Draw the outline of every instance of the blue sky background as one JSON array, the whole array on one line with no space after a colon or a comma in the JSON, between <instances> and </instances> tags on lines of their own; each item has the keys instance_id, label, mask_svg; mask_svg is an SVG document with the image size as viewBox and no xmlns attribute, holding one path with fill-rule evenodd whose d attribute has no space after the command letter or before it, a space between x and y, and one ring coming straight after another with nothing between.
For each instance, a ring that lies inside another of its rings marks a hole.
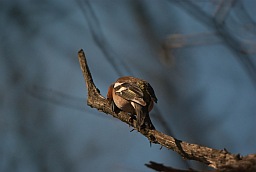
<instances>
[{"instance_id":1,"label":"blue sky background","mask_svg":"<svg viewBox=\"0 0 256 172\"><path fill-rule=\"evenodd\" d=\"M214 24L213 17L221 5L221 1L164 1L145 0L135 1L131 0L59 1L0 1L1 42L0 47L0 117L0 171L152 171L143 165L151 160L176 168L187 168L186 164L179 155L158 145L150 146L148 140L137 132L129 132L132 128L112 117L92 109L86 105L87 92L76 54L82 47L86 54L95 83L103 95L106 95L108 86L122 75L131 75L145 79L153 86L159 101L155 109L151 114L152 120L157 129L163 132L167 132L161 120L165 122L176 138L189 142L220 149L226 148L230 152L244 155L256 152L256 124L256 113L255 50L255 1L251 0L239 1L232 7L225 19L224 30ZM184 37L171 40L174 46L179 44L180 48L174 48L164 53L162 46L168 37L178 34ZM192 168L205 169L205 167L193 162L187 162ZM199 10L193 11L194 7L188 5L193 2ZM204 33L212 35L206 39ZM202 39L206 40L200 44L196 44ZM234 45L235 41L243 44ZM243 52L243 48L251 51ZM232 39L228 39L228 33Z\"/></svg>"}]
</instances>

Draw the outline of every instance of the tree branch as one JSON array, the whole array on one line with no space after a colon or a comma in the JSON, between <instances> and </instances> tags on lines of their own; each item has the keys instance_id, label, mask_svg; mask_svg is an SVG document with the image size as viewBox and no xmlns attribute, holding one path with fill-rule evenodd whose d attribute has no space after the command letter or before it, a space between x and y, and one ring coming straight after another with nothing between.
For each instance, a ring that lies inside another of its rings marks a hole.
<instances>
[{"instance_id":1,"label":"tree branch","mask_svg":"<svg viewBox=\"0 0 256 172\"><path fill-rule=\"evenodd\" d=\"M140 131L141 134L148 138L149 141L153 143L158 144L174 151L181 155L185 159L192 160L196 160L216 169L223 170L227 169L231 171L236 170L241 166L248 170L249 166L252 170L256 170L256 155L249 155L245 157L241 157L238 153L238 155L232 154L225 150L218 150L198 145L185 142L164 134L154 129L146 128ZM91 107L110 115L126 123L130 126L135 126L136 122L135 120L131 120L130 115L127 113L122 111L117 114L112 111L111 104L106 98L101 95L99 89L95 85L87 63L85 55L82 49L78 53L78 57L80 64L81 69L87 86L88 94L87 104Z\"/></svg>"}]
</instances>

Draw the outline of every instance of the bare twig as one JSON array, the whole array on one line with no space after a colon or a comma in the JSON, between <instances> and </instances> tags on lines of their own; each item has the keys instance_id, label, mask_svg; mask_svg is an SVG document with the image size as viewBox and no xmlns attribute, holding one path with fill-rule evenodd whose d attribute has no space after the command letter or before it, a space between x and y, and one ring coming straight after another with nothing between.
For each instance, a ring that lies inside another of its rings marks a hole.
<instances>
[{"instance_id":1,"label":"bare twig","mask_svg":"<svg viewBox=\"0 0 256 172\"><path fill-rule=\"evenodd\" d=\"M119 56L115 53L115 52L111 46L111 44L107 39L102 30L101 24L98 17L97 16L94 9L90 2L91 1L87 1L77 0L78 5L83 13L87 23L88 23L88 28L96 45L97 45L104 55L104 56L109 63L113 68L119 76L122 76L123 70L129 71L129 70L124 64L121 68L118 67L120 63L123 64L123 60L119 58L114 58Z\"/></svg>"},{"instance_id":2,"label":"bare twig","mask_svg":"<svg viewBox=\"0 0 256 172\"><path fill-rule=\"evenodd\" d=\"M218 33L211 32L207 32L209 33L205 33L187 34L173 34L168 36L165 42L165 44L166 48L171 49L178 48L182 48L192 46L199 46L213 44L219 43L222 41L215 35Z\"/></svg>"},{"instance_id":3,"label":"bare twig","mask_svg":"<svg viewBox=\"0 0 256 172\"><path fill-rule=\"evenodd\" d=\"M36 98L40 100L45 100L43 101L49 102L53 104L65 107L71 108L76 110L83 111L85 110L84 105L83 103L82 105L82 98L75 97L71 95L66 94L66 93L55 90L48 88L40 86L35 86L37 85L30 87L26 88L27 93Z\"/></svg>"},{"instance_id":4,"label":"bare twig","mask_svg":"<svg viewBox=\"0 0 256 172\"><path fill-rule=\"evenodd\" d=\"M151 161L150 160L149 164L144 164L149 168L156 170L154 171L169 172L191 172L195 171L191 169L187 170L183 170L177 169L170 167L168 167L163 164L158 163Z\"/></svg>"},{"instance_id":5,"label":"bare twig","mask_svg":"<svg viewBox=\"0 0 256 172\"><path fill-rule=\"evenodd\" d=\"M215 20L219 23L223 23L227 17L230 11L230 10L236 1L234 0L222 0L218 6L218 7L214 15L215 15Z\"/></svg>"},{"instance_id":6,"label":"bare twig","mask_svg":"<svg viewBox=\"0 0 256 172\"><path fill-rule=\"evenodd\" d=\"M166 135L154 129L145 128L145 129L140 131L140 133L147 137L149 141L163 146L176 152L186 159L199 161L211 167L221 169L227 169L231 171L240 167L239 169L246 169L250 168L252 170L256 170L256 155L249 155L245 157L240 157L240 155L236 155L232 154L225 150L218 150L195 144L188 143L177 139L173 137ZM107 114L109 114L118 119L126 123L131 126L135 126L135 121L130 121L130 115L122 111L117 114L112 111L111 105L109 101L101 95L99 89L97 89L93 81L89 68L87 64L85 55L82 49L78 52L78 56L81 68L86 84L88 92L88 96L87 103L90 107L95 108ZM240 164L245 168L241 168Z\"/></svg>"},{"instance_id":7,"label":"bare twig","mask_svg":"<svg viewBox=\"0 0 256 172\"><path fill-rule=\"evenodd\" d=\"M252 58L247 54L247 50L244 50L245 45L240 41L238 40L236 34L235 36L231 33L226 24L223 24L222 20L217 20L207 13L195 5L194 1L189 0L185 1L181 1L175 0L177 1L170 1L171 3L176 5L182 8L183 9L201 23L210 28L210 29L214 29L218 33L218 37L224 41L226 46L233 52L238 61L240 61L243 66L245 70L249 75L252 82L256 85L255 72L256 74L256 66L253 62ZM231 1L230 0L231 4L229 5L235 4ZM249 53L251 53L250 50ZM235 1L238 2L240 1Z\"/></svg>"}]
</instances>

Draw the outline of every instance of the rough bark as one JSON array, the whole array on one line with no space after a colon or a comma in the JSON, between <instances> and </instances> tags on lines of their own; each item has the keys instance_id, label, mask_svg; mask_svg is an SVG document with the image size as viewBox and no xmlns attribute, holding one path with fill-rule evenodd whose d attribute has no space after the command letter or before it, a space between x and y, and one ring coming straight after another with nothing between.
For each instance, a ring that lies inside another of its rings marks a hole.
<instances>
[{"instance_id":1,"label":"rough bark","mask_svg":"<svg viewBox=\"0 0 256 172\"><path fill-rule=\"evenodd\" d=\"M145 129L138 131L143 135L148 138L149 141L156 144L160 144L162 146L172 150L176 152L185 159L198 161L216 169L216 171L256 171L256 155L254 154L248 155L243 157L238 154L230 154L226 149L219 150L203 146L196 144L188 143L177 139L160 132L155 129L151 129L145 128ZM99 89L95 85L87 63L85 55L82 49L78 52L78 56L82 72L86 83L88 94L87 104L91 107L103 112L103 113L112 115L114 117L126 123L130 126L135 127L136 121L131 119L129 114L121 111L117 114L112 111L111 104L106 98L101 95Z\"/></svg>"}]
</instances>

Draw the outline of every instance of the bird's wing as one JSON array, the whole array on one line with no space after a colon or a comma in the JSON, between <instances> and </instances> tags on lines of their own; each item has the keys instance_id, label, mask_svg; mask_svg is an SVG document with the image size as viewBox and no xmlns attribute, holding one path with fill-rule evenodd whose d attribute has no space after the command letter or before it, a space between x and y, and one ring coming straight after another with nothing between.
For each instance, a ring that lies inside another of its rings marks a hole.
<instances>
[{"instance_id":1,"label":"bird's wing","mask_svg":"<svg viewBox=\"0 0 256 172\"><path fill-rule=\"evenodd\" d=\"M147 87L147 91L150 95L154 101L156 104L157 102L157 98L155 94L153 89L149 83L146 83Z\"/></svg>"},{"instance_id":2,"label":"bird's wing","mask_svg":"<svg viewBox=\"0 0 256 172\"><path fill-rule=\"evenodd\" d=\"M125 99L139 104L143 106L146 106L146 102L143 99L143 92L140 88L140 87L135 84L131 83L117 83L119 84L115 84L114 87L115 93L119 96Z\"/></svg>"}]
</instances>

